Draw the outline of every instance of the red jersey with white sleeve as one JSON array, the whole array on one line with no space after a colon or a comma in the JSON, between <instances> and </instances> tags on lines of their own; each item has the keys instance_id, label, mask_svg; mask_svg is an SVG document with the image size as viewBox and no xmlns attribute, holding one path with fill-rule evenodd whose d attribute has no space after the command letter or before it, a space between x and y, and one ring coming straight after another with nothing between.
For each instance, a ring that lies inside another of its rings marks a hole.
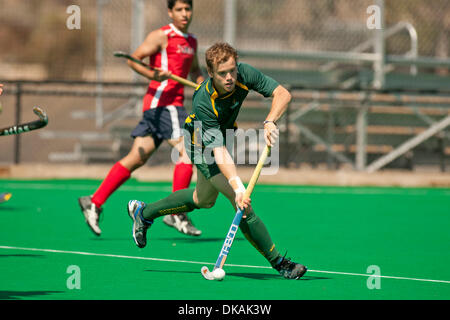
<instances>
[{"instance_id":1,"label":"red jersey with white sleeve","mask_svg":"<svg viewBox=\"0 0 450 320\"><path fill-rule=\"evenodd\" d=\"M173 74L187 79L197 48L197 40L194 35L182 32L172 24L161 27L168 39L168 46L150 57L150 65L156 67L169 71ZM171 79L160 82L152 80L149 85L148 89L143 99L143 111L164 106L171 106L182 107L184 100L184 86L181 84Z\"/></svg>"}]
</instances>

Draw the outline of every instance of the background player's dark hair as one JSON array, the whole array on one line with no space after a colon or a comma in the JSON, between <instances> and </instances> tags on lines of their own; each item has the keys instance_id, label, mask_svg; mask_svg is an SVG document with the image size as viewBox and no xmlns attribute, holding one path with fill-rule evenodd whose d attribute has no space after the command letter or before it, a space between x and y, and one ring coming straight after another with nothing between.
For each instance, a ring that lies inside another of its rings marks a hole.
<instances>
[{"instance_id":1,"label":"background player's dark hair","mask_svg":"<svg viewBox=\"0 0 450 320\"><path fill-rule=\"evenodd\" d=\"M190 5L191 8L193 8L193 0L167 0L167 4L168 8L169 9L171 10L174 6L177 1L179 1Z\"/></svg>"}]
</instances>

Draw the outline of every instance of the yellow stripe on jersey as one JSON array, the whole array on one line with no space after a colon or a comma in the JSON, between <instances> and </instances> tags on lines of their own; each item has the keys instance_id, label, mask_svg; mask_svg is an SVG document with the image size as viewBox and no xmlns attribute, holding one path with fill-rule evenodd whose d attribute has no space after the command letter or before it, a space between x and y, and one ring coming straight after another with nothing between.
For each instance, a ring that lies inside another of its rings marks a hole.
<instances>
[{"instance_id":1,"label":"yellow stripe on jersey","mask_svg":"<svg viewBox=\"0 0 450 320\"><path fill-rule=\"evenodd\" d=\"M189 115L185 120L185 123L191 123L194 118L195 120L195 114L191 114L193 115Z\"/></svg>"},{"instance_id":2,"label":"yellow stripe on jersey","mask_svg":"<svg viewBox=\"0 0 450 320\"><path fill-rule=\"evenodd\" d=\"M213 91L215 92L211 95L211 102L213 110L217 118L218 118L218 113L215 107L215 100L218 96L218 95L217 91Z\"/></svg>"},{"instance_id":3,"label":"yellow stripe on jersey","mask_svg":"<svg viewBox=\"0 0 450 320\"><path fill-rule=\"evenodd\" d=\"M237 85L245 90L249 91L248 87L238 81L236 81L236 85Z\"/></svg>"},{"instance_id":4,"label":"yellow stripe on jersey","mask_svg":"<svg viewBox=\"0 0 450 320\"><path fill-rule=\"evenodd\" d=\"M231 96L235 91L234 89L233 91L226 95L226 96L219 98L221 99L225 99Z\"/></svg>"}]
</instances>

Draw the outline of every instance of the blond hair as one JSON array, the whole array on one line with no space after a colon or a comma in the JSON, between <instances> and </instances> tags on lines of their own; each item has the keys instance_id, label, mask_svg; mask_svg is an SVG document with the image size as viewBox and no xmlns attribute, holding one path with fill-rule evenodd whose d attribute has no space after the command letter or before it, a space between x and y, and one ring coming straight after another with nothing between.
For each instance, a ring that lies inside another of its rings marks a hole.
<instances>
[{"instance_id":1,"label":"blond hair","mask_svg":"<svg viewBox=\"0 0 450 320\"><path fill-rule=\"evenodd\" d=\"M237 51L232 46L227 43L223 42L218 42L211 46L205 53L205 58L207 66L209 72L214 72L214 67L229 60L229 58L233 57L237 63L238 58Z\"/></svg>"}]
</instances>

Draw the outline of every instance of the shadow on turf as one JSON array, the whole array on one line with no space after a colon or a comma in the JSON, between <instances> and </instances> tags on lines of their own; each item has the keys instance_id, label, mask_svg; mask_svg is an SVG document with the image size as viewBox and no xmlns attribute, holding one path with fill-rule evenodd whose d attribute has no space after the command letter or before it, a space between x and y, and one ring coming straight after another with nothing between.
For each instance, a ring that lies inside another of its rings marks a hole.
<instances>
[{"instance_id":1,"label":"shadow on turf","mask_svg":"<svg viewBox=\"0 0 450 320\"><path fill-rule=\"evenodd\" d=\"M233 277L239 277L251 279L264 280L286 280L278 274L274 273L247 273L231 272L227 272L225 275ZM191 271L169 270L165 270L147 269L146 272L170 273L177 273L196 274L200 274L200 271ZM316 280L326 280L331 278L316 276L312 276L306 275L299 279L303 281Z\"/></svg>"},{"instance_id":2,"label":"shadow on turf","mask_svg":"<svg viewBox=\"0 0 450 320\"><path fill-rule=\"evenodd\" d=\"M186 236L182 237L160 237L152 239L154 241L176 241L192 243L195 242L222 242L226 239L224 238L217 238L200 237ZM233 241L242 241L246 239L240 237L236 237Z\"/></svg>"},{"instance_id":3,"label":"shadow on turf","mask_svg":"<svg viewBox=\"0 0 450 320\"><path fill-rule=\"evenodd\" d=\"M60 291L16 291L0 290L0 299L3 300L17 300L22 298L25 299L29 297L36 296L44 296L57 293L64 293Z\"/></svg>"},{"instance_id":4,"label":"shadow on turf","mask_svg":"<svg viewBox=\"0 0 450 320\"><path fill-rule=\"evenodd\" d=\"M280 276L281 275L275 273L271 274L265 273L243 273L227 272L228 277L229 276L233 276L247 278L262 280L286 280ZM298 279L302 281L317 280L322 280L331 279L326 277L309 276L305 275L300 279Z\"/></svg>"},{"instance_id":5,"label":"shadow on turf","mask_svg":"<svg viewBox=\"0 0 450 320\"><path fill-rule=\"evenodd\" d=\"M99 237L94 235L92 235L90 239L89 237L89 240L96 241L132 241L132 237L112 237L108 238L107 236L103 237Z\"/></svg>"},{"instance_id":6,"label":"shadow on turf","mask_svg":"<svg viewBox=\"0 0 450 320\"><path fill-rule=\"evenodd\" d=\"M152 242L157 241L161 241L182 242L188 243L201 242L223 242L225 238L209 238L203 237L183 236L177 237L159 237L149 238L148 240ZM132 241L132 237L113 237L109 238L107 237L103 237L91 236L88 240L97 241ZM243 238L234 238L237 242L246 240Z\"/></svg>"},{"instance_id":7,"label":"shadow on turf","mask_svg":"<svg viewBox=\"0 0 450 320\"><path fill-rule=\"evenodd\" d=\"M238 277L242 277L251 279L266 280L272 280L281 279L279 275L275 274L259 273L240 273L228 272L227 271L226 276L234 277L234 276ZM191 271L169 270L154 270L148 269L147 272L155 272L170 273L174 273L181 274L179 273L194 274L201 275L200 270L196 271Z\"/></svg>"},{"instance_id":8,"label":"shadow on turf","mask_svg":"<svg viewBox=\"0 0 450 320\"><path fill-rule=\"evenodd\" d=\"M150 272L167 273L185 273L196 274L200 274L200 271L189 271L171 270L161 270L151 269L147 269L146 272Z\"/></svg>"}]
</instances>

